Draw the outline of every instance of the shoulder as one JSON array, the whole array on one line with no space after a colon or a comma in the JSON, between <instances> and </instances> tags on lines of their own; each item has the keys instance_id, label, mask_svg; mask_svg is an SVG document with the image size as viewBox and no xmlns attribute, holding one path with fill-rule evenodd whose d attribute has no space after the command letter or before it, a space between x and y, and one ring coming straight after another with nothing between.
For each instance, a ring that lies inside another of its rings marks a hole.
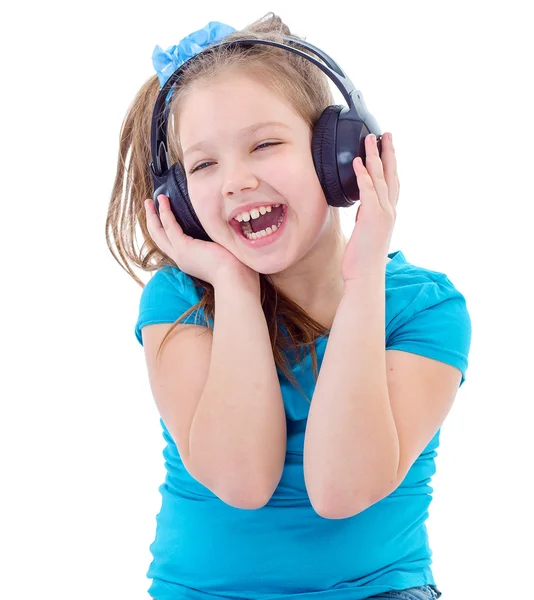
<instances>
[{"instance_id":1,"label":"shoulder","mask_svg":"<svg viewBox=\"0 0 534 600\"><path fill-rule=\"evenodd\" d=\"M141 328L145 325L175 321L190 308L198 303L200 299L199 293L191 277L176 267L166 265L153 273L145 284L140 297L138 317L135 327L136 338L141 342ZM183 323L197 323L200 311L196 310L185 319Z\"/></svg>"},{"instance_id":2,"label":"shoulder","mask_svg":"<svg viewBox=\"0 0 534 600\"><path fill-rule=\"evenodd\" d=\"M183 295L189 295L195 291L195 287L192 278L175 266L165 265L165 266L151 273L149 280L145 283L141 297L163 290L173 290Z\"/></svg>"},{"instance_id":3,"label":"shoulder","mask_svg":"<svg viewBox=\"0 0 534 600\"><path fill-rule=\"evenodd\" d=\"M397 349L414 352L445 361L459 367L465 375L471 340L471 321L465 297L446 274L407 262L402 252L398 251L387 266L386 283L386 349Z\"/></svg>"},{"instance_id":4,"label":"shoulder","mask_svg":"<svg viewBox=\"0 0 534 600\"><path fill-rule=\"evenodd\" d=\"M445 300L455 298L465 303L465 297L446 274L438 271L429 269L409 262L401 251L397 251L387 265L386 276L386 303L391 312L397 314L410 307L415 310L423 307L428 308L434 304L439 304Z\"/></svg>"}]
</instances>

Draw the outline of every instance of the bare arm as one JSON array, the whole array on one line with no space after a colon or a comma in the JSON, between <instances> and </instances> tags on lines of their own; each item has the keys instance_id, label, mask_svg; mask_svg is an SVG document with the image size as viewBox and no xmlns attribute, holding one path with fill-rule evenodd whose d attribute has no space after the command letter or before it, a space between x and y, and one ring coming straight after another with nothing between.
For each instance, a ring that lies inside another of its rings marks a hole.
<instances>
[{"instance_id":1,"label":"bare arm","mask_svg":"<svg viewBox=\"0 0 534 600\"><path fill-rule=\"evenodd\" d=\"M281 477L286 453L286 427L285 412L265 317L261 306L259 280L228 273L215 283L215 314L211 357L208 376L191 425L189 440L189 457L195 473L206 487L217 490L218 495L235 507L256 508L265 504L271 496Z\"/></svg>"},{"instance_id":2,"label":"bare arm","mask_svg":"<svg viewBox=\"0 0 534 600\"><path fill-rule=\"evenodd\" d=\"M393 484L399 463L399 440L390 402L386 373L385 326L385 268L378 264L376 269L345 285L345 293L337 310L310 408L304 444L304 471L307 490L317 512L328 518L343 518L354 515L383 497L384 483Z\"/></svg>"}]
</instances>

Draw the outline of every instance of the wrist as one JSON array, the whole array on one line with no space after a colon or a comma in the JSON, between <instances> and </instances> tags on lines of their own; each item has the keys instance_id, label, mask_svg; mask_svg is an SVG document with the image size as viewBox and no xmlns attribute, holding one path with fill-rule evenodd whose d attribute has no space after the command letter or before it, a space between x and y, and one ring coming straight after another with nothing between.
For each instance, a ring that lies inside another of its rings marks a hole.
<instances>
[{"instance_id":1,"label":"wrist","mask_svg":"<svg viewBox=\"0 0 534 600\"><path fill-rule=\"evenodd\" d=\"M217 272L213 282L213 286L215 290L223 288L237 289L247 289L259 293L260 287L259 274L255 271L243 265L243 268L239 267L234 267L222 268Z\"/></svg>"},{"instance_id":2,"label":"wrist","mask_svg":"<svg viewBox=\"0 0 534 600\"><path fill-rule=\"evenodd\" d=\"M381 262L375 261L374 263L370 262L365 264L360 265L357 269L354 269L350 278L344 279L344 293L351 293L355 290L362 291L360 290L375 286L373 285L385 286L386 268L386 262Z\"/></svg>"}]
</instances>

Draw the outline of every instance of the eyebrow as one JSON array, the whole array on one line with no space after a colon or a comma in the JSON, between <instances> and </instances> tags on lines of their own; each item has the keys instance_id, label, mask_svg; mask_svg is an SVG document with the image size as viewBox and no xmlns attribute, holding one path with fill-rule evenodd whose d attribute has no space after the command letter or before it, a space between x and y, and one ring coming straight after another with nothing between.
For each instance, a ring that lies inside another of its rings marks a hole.
<instances>
[{"instance_id":1,"label":"eyebrow","mask_svg":"<svg viewBox=\"0 0 534 600\"><path fill-rule=\"evenodd\" d=\"M289 129L291 128L283 122L276 121L263 121L244 128L239 131L239 137L246 137L254 133L260 129L264 128L268 126L275 126ZM191 146L185 151L183 155L184 157L188 154L192 152L201 148L207 142L201 141Z\"/></svg>"}]
</instances>

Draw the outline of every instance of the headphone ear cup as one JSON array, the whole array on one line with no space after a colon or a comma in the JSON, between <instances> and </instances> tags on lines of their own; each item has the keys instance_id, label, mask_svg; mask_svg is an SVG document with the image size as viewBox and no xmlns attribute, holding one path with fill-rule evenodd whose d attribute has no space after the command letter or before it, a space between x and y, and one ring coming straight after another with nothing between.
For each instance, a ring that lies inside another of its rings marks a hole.
<instances>
[{"instance_id":1,"label":"headphone ear cup","mask_svg":"<svg viewBox=\"0 0 534 600\"><path fill-rule=\"evenodd\" d=\"M197 239L208 241L212 241L202 226L193 208L188 194L186 178L185 174L179 163L175 163L169 170L167 181L168 185L169 195L168 195L172 211L185 234Z\"/></svg>"},{"instance_id":2,"label":"headphone ear cup","mask_svg":"<svg viewBox=\"0 0 534 600\"><path fill-rule=\"evenodd\" d=\"M341 105L331 105L324 110L314 126L312 141L312 155L315 168L317 174L328 204L332 206L342 207L351 206L351 203L347 201L343 193L338 171L336 145L338 119L341 111L344 107Z\"/></svg>"}]
</instances>

